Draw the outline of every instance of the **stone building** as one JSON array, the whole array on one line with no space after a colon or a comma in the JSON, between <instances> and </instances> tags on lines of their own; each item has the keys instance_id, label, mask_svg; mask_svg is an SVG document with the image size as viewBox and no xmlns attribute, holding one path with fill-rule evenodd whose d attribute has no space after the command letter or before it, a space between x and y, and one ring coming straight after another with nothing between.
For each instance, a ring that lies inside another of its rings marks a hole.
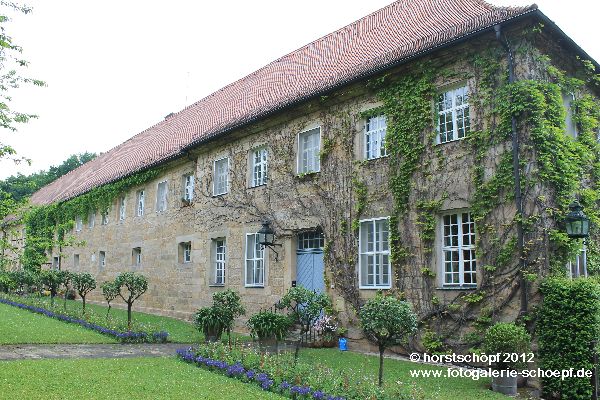
<instances>
[{"instance_id":1,"label":"stone building","mask_svg":"<svg viewBox=\"0 0 600 400\"><path fill-rule=\"evenodd\" d=\"M526 289L530 301L537 299L535 278L550 273L556 248L550 236L560 221L546 211L559 203L551 184L540 177L540 151L528 145L535 130L525 117L516 121L522 144L523 214L540 217L522 236L529 252L519 255L518 224L515 213L511 131L503 106L511 101L505 89L515 82L558 82L555 73L584 77L596 64L571 40L535 7L494 7L480 0L400 0L293 52L176 113L33 194L33 204L69 203L108 186L114 189L108 203L82 201L74 218L73 236L86 244L53 250L53 265L62 269L92 272L101 283L122 271L137 271L149 276L150 291L139 300L140 309L186 318L210 301L212 293L230 287L240 292L249 314L274 304L290 286L301 285L330 294L343 322L356 327L356 308L379 289L403 293L434 332L457 332L456 321L478 321L481 317L512 318L520 311L519 293ZM570 93L563 87L562 135L576 142L578 133L570 108L571 102L596 90L583 78L584 86ZM257 243L257 233L264 221L275 231L277 246L265 249ZM560 263L574 254L573 250L556 256ZM529 286L520 278L529 273ZM102 300L98 290L92 298Z\"/></svg>"}]
</instances>

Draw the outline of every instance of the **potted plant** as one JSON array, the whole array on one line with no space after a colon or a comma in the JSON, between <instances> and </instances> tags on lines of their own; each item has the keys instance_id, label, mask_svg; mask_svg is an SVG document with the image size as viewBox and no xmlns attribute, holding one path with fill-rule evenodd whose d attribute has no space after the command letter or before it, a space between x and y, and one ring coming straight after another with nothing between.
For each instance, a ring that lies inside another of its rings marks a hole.
<instances>
[{"instance_id":1,"label":"potted plant","mask_svg":"<svg viewBox=\"0 0 600 400\"><path fill-rule=\"evenodd\" d=\"M487 330L484 340L483 347L484 352L488 354L500 354L500 360L495 364L495 368L500 371L506 371L500 376L492 378L492 390L506 395L513 396L517 394L517 371L521 369L526 365L521 357L503 357L503 354L523 355L530 351L530 347L531 337L524 327L511 323L497 323Z\"/></svg>"},{"instance_id":2,"label":"potted plant","mask_svg":"<svg viewBox=\"0 0 600 400\"><path fill-rule=\"evenodd\" d=\"M267 349L274 347L276 350L278 346L278 342L284 339L291 325L291 322L288 316L268 311L260 311L260 312L250 317L247 323L248 327L253 338L258 338L260 346Z\"/></svg>"},{"instance_id":3,"label":"potted plant","mask_svg":"<svg viewBox=\"0 0 600 400\"><path fill-rule=\"evenodd\" d=\"M331 348L336 346L338 335L338 325L336 322L334 317L329 315L323 315L314 323L313 327L319 336L319 344L323 347Z\"/></svg>"},{"instance_id":4,"label":"potted plant","mask_svg":"<svg viewBox=\"0 0 600 400\"><path fill-rule=\"evenodd\" d=\"M213 307L206 307L198 309L195 315L195 319L194 320L196 328L203 333L207 342L216 342L220 340L223 332L227 324L223 320L223 316L216 307L212 306Z\"/></svg>"}]
</instances>

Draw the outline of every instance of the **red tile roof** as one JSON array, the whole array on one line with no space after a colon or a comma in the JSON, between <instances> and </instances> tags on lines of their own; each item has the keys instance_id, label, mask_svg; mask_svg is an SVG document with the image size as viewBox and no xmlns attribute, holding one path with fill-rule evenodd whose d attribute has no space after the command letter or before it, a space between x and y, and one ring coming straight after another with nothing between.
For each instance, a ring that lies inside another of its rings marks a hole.
<instances>
[{"instance_id":1,"label":"red tile roof","mask_svg":"<svg viewBox=\"0 0 600 400\"><path fill-rule=\"evenodd\" d=\"M299 100L322 92L400 60L405 59L536 9L535 5L524 7L495 7L481 0L400 0L361 19L339 30L325 36L275 61L180 111L41 189L32 196L33 204L43 204L70 199L95 187L114 181L152 165L182 155L182 149L198 141L249 121Z\"/></svg>"}]
</instances>

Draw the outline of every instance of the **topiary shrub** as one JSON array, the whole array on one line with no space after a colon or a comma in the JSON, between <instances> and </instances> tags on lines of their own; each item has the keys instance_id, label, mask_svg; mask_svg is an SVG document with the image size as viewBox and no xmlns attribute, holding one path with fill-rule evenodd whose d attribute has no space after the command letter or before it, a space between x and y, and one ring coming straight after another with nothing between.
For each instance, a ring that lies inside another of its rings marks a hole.
<instances>
[{"instance_id":1,"label":"topiary shrub","mask_svg":"<svg viewBox=\"0 0 600 400\"><path fill-rule=\"evenodd\" d=\"M213 293L213 307L216 308L221 315L225 331L227 332L229 345L231 346L231 332L236 318L245 314L245 309L242 304L240 295L231 289Z\"/></svg>"},{"instance_id":2,"label":"topiary shrub","mask_svg":"<svg viewBox=\"0 0 600 400\"><path fill-rule=\"evenodd\" d=\"M197 329L204 334L206 342L207 341L215 342L220 340L223 331L226 327L229 320L229 316L222 313L220 309L214 306L198 309L195 315L194 322Z\"/></svg>"},{"instance_id":3,"label":"topiary shrub","mask_svg":"<svg viewBox=\"0 0 600 400\"><path fill-rule=\"evenodd\" d=\"M120 289L114 282L106 281L101 286L102 293L108 305L106 318L108 318L111 308L111 302L119 296Z\"/></svg>"},{"instance_id":4,"label":"topiary shrub","mask_svg":"<svg viewBox=\"0 0 600 400\"><path fill-rule=\"evenodd\" d=\"M600 332L600 285L593 279L583 278L571 280L562 278L551 278L544 281L541 285L540 290L543 295L543 301L539 310L536 329L538 341L540 368L544 370L593 370L593 358L592 342L598 339ZM541 379L545 398L558 398L574 400L583 399L587 400L591 398L592 390L590 379L585 377L561 378L546 377Z\"/></svg>"},{"instance_id":5,"label":"topiary shrub","mask_svg":"<svg viewBox=\"0 0 600 400\"><path fill-rule=\"evenodd\" d=\"M531 337L524 327L511 323L499 322L488 329L485 335L483 346L484 352L488 354L516 354L520 355L528 353L530 350ZM506 369L515 370L523 369L526 365L523 358L501 357L495 368L502 370Z\"/></svg>"},{"instance_id":6,"label":"topiary shrub","mask_svg":"<svg viewBox=\"0 0 600 400\"><path fill-rule=\"evenodd\" d=\"M367 301L365 305L360 309L359 315L362 326L366 336L378 346L380 355L379 370L379 387L383 384L383 357L385 349L393 345L400 344L406 341L409 335L415 332L417 328L417 316L413 311L411 306L407 301L402 301L391 295L386 296L379 291L375 297Z\"/></svg>"},{"instance_id":7,"label":"topiary shrub","mask_svg":"<svg viewBox=\"0 0 600 400\"><path fill-rule=\"evenodd\" d=\"M279 314L269 311L260 311L260 312L251 316L247 322L248 327L252 336L261 340L270 339L283 340L287 334L287 332L291 325L291 321L289 317L285 315Z\"/></svg>"},{"instance_id":8,"label":"topiary shrub","mask_svg":"<svg viewBox=\"0 0 600 400\"><path fill-rule=\"evenodd\" d=\"M309 332L310 328L322 314L326 308L331 307L331 302L329 298L326 294L313 291L301 286L291 287L282 298L278 306L290 310L290 317L294 322L300 326L300 333L298 341L296 342L295 355L295 360L298 360L299 350L306 333Z\"/></svg>"},{"instance_id":9,"label":"topiary shrub","mask_svg":"<svg viewBox=\"0 0 600 400\"><path fill-rule=\"evenodd\" d=\"M75 289L81 298L82 300L82 311L85 315L86 307L86 298L87 294L96 288L96 281L93 275L89 273L75 273L71 274L72 278L72 282Z\"/></svg>"},{"instance_id":10,"label":"topiary shrub","mask_svg":"<svg viewBox=\"0 0 600 400\"><path fill-rule=\"evenodd\" d=\"M124 272L117 276L114 283L119 289L119 296L125 301L127 305L128 325L128 329L131 330L132 316L132 306L135 300L136 300L148 290L148 282L146 277L141 274L133 272ZM124 295L122 292L123 287L128 292Z\"/></svg>"}]
</instances>

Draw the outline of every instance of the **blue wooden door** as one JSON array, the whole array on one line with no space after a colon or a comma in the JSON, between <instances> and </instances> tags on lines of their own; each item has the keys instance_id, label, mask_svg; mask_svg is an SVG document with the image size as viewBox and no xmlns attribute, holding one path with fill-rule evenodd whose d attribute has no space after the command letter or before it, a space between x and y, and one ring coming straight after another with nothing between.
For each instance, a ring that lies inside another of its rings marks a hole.
<instances>
[{"instance_id":1,"label":"blue wooden door","mask_svg":"<svg viewBox=\"0 0 600 400\"><path fill-rule=\"evenodd\" d=\"M318 231L304 232L298 236L297 265L297 285L302 286L320 293L325 292L324 274L323 243L322 233Z\"/></svg>"}]
</instances>

